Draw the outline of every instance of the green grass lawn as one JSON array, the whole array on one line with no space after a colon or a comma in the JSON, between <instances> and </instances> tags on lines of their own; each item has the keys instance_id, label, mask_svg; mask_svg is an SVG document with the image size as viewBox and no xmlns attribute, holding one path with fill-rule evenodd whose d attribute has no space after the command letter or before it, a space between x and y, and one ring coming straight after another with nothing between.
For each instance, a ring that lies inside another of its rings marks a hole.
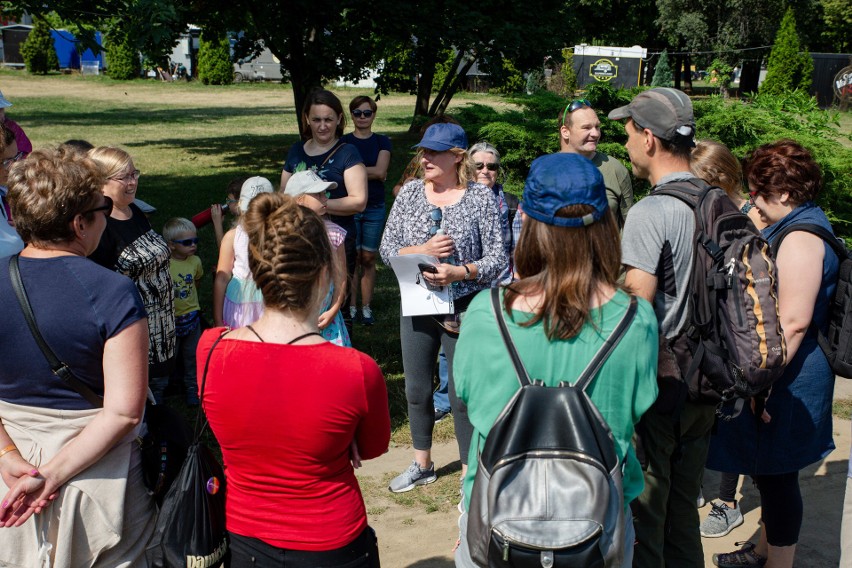
<instances>
[{"instance_id":1,"label":"green grass lawn","mask_svg":"<svg viewBox=\"0 0 852 568\"><path fill-rule=\"evenodd\" d=\"M83 77L76 75L29 76L24 72L0 70L0 89L14 104L7 113L24 128L36 148L60 143L72 138L85 139L96 145L118 145L128 150L141 174L138 196L159 209L151 218L152 226L159 232L167 219L176 216L190 217L213 203L224 203L226 183L240 175L264 175L277 187L281 169L289 146L298 140L295 109L289 84L243 84L224 87L203 86L199 83L165 83L149 80L123 82L101 77ZM373 356L380 364L387 378L396 443L409 443L398 329L399 307L398 287L391 270L380 262L373 306L377 321L373 327L355 326L353 346ZM394 147L387 185L390 206L390 190L411 157L416 137L407 133L415 98L404 95L382 97L373 130L391 137ZM212 226L200 230L200 252L206 275L199 285L203 309L211 320L212 282L217 256ZM508 104L495 96L463 94L455 99L455 107L472 101L504 107ZM334 89L346 107L353 96L372 93L368 90ZM436 431L436 439L450 439L453 435L451 421L444 421Z\"/></svg>"}]
</instances>

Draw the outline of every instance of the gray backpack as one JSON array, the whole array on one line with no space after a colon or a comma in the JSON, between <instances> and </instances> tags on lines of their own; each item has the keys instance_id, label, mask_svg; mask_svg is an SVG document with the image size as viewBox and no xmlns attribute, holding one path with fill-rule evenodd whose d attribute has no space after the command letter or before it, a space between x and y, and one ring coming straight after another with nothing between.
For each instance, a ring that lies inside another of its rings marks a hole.
<instances>
[{"instance_id":1,"label":"gray backpack","mask_svg":"<svg viewBox=\"0 0 852 568\"><path fill-rule=\"evenodd\" d=\"M530 381L507 329L500 304L499 290L495 287L491 292L493 310L517 374L520 388L497 418L478 457L478 468L472 489L467 534L471 558L479 567L551 568L622 566L624 544L624 510L622 480L622 465L618 459L611 430L585 391L621 339L636 313L636 300L633 296L624 316L574 384L561 382L558 387L548 387L540 380Z\"/></svg>"}]
</instances>

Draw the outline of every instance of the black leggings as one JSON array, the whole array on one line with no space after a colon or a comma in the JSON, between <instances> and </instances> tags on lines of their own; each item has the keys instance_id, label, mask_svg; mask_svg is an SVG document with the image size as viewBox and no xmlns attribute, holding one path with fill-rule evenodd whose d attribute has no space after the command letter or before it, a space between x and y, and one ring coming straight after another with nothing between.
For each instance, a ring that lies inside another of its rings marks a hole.
<instances>
[{"instance_id":1,"label":"black leggings","mask_svg":"<svg viewBox=\"0 0 852 568\"><path fill-rule=\"evenodd\" d=\"M739 475L732 473L722 473L719 486L719 500L726 502L736 502L736 491L739 480Z\"/></svg>"},{"instance_id":2,"label":"black leggings","mask_svg":"<svg viewBox=\"0 0 852 568\"><path fill-rule=\"evenodd\" d=\"M754 475L753 478L760 493L762 512L762 518L768 544L774 546L790 546L797 543L803 517L803 504L798 479L798 471L789 473L773 475Z\"/></svg>"}]
</instances>

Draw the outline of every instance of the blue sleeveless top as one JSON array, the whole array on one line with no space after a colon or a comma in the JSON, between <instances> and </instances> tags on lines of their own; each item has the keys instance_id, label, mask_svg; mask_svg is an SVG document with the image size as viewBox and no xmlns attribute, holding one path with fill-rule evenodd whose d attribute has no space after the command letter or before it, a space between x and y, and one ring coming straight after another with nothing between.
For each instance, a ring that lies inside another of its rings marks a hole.
<instances>
[{"instance_id":1,"label":"blue sleeveless top","mask_svg":"<svg viewBox=\"0 0 852 568\"><path fill-rule=\"evenodd\" d=\"M730 473L766 475L797 471L827 456L835 447L833 440L831 407L834 387L834 376L822 351L818 346L816 329L826 330L829 305L835 289L840 261L828 244L824 244L825 254L821 286L816 299L812 323L794 357L788 361L784 374L774 383L766 408L772 419L766 425L746 407L737 419L719 423L717 433L712 436L707 465L710 469ZM808 202L799 206L778 222L763 229L762 233L772 246L782 230L789 226L799 224L815 224L833 232L826 215L814 202Z\"/></svg>"}]
</instances>

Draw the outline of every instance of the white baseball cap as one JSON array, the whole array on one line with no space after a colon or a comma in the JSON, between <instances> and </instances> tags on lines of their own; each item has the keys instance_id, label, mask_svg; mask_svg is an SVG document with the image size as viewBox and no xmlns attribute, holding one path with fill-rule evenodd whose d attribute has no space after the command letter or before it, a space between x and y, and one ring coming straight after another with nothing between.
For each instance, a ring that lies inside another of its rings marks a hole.
<instances>
[{"instance_id":1,"label":"white baseball cap","mask_svg":"<svg viewBox=\"0 0 852 568\"><path fill-rule=\"evenodd\" d=\"M322 179L311 169L307 169L293 174L287 182L284 193L295 198L303 194L312 194L324 192L328 190L337 188L338 184L335 182L329 182Z\"/></svg>"},{"instance_id":2,"label":"white baseball cap","mask_svg":"<svg viewBox=\"0 0 852 568\"><path fill-rule=\"evenodd\" d=\"M13 103L12 103L7 99L3 96L2 92L0 92L0 108L5 108L13 106Z\"/></svg>"},{"instance_id":3,"label":"white baseball cap","mask_svg":"<svg viewBox=\"0 0 852 568\"><path fill-rule=\"evenodd\" d=\"M272 183L266 178L259 176L255 176L246 180L241 187L239 202L239 208L241 212L246 212L249 206L250 201L256 196L263 193L272 193L274 190Z\"/></svg>"}]
</instances>

